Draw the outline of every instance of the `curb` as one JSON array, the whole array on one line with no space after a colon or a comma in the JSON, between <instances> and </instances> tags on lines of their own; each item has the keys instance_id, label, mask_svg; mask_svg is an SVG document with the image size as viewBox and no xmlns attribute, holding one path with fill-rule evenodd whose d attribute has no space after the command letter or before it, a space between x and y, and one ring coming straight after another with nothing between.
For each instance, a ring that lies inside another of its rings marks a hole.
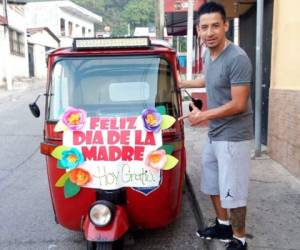
<instances>
[{"instance_id":1,"label":"curb","mask_svg":"<svg viewBox=\"0 0 300 250\"><path fill-rule=\"evenodd\" d=\"M199 204L196 198L196 197L193 186L189 177L187 173L186 173L185 177L185 181L188 193L188 197L191 203L198 228L202 230L203 229L205 228L204 217ZM207 241L203 240L203 242L204 250L212 250L209 243Z\"/></svg>"}]
</instances>

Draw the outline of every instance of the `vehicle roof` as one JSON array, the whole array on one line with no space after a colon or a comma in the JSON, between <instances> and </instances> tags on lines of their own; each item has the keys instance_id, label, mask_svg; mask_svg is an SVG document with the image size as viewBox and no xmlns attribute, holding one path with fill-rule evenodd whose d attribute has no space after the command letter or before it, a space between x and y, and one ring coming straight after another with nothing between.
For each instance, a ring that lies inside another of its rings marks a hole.
<instances>
[{"instance_id":1,"label":"vehicle roof","mask_svg":"<svg viewBox=\"0 0 300 250\"><path fill-rule=\"evenodd\" d=\"M71 47L63 48L61 48L51 51L50 56L70 56L75 55L73 56L86 55L125 55L132 54L130 55L147 54L152 54L171 53L175 53L175 50L170 46L167 47L164 43L159 43L161 42L159 42L155 41L150 43L152 44L148 47L138 48L112 48L90 49L85 49L75 50Z\"/></svg>"}]
</instances>

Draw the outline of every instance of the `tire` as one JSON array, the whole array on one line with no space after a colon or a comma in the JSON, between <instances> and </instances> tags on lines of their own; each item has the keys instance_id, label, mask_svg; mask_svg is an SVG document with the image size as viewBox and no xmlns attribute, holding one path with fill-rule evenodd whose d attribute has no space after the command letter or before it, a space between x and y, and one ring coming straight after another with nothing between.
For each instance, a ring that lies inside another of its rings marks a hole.
<instances>
[{"instance_id":1,"label":"tire","mask_svg":"<svg viewBox=\"0 0 300 250\"><path fill-rule=\"evenodd\" d=\"M112 250L114 249L113 242L95 242L96 248L95 246L95 250Z\"/></svg>"},{"instance_id":2,"label":"tire","mask_svg":"<svg viewBox=\"0 0 300 250\"><path fill-rule=\"evenodd\" d=\"M87 250L122 250L123 248L123 241L121 238L120 240L113 242L95 242L87 241Z\"/></svg>"},{"instance_id":3,"label":"tire","mask_svg":"<svg viewBox=\"0 0 300 250\"><path fill-rule=\"evenodd\" d=\"M86 241L86 247L87 245L86 249L89 250L94 250L94 242L90 241Z\"/></svg>"}]
</instances>

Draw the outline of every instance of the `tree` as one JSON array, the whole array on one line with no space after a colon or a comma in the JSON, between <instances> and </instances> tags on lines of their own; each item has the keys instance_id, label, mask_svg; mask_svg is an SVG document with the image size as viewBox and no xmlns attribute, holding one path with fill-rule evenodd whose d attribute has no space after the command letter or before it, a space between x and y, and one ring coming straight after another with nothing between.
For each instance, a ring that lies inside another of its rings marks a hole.
<instances>
[{"instance_id":1,"label":"tree","mask_svg":"<svg viewBox=\"0 0 300 250\"><path fill-rule=\"evenodd\" d=\"M127 35L128 31L128 23L130 26L132 32L136 26L154 26L155 20L154 0L71 0L81 6L103 17L103 22L100 26L96 24L96 29L102 30L106 26L110 26L112 31L112 35L117 36ZM27 0L28 2L33 1L41 1L39 0Z\"/></svg>"},{"instance_id":2,"label":"tree","mask_svg":"<svg viewBox=\"0 0 300 250\"><path fill-rule=\"evenodd\" d=\"M130 0L122 12L122 16L124 20L130 24L131 30L134 30L135 27L140 26L154 26L155 18L154 4L154 0L142 0L144 1L136 0Z\"/></svg>"}]
</instances>

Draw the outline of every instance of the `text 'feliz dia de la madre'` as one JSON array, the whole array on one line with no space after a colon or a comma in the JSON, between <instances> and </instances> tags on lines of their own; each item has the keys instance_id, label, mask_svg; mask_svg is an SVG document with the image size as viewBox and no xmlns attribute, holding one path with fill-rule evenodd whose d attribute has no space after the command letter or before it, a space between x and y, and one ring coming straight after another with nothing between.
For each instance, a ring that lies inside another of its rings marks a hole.
<instances>
[{"instance_id":1,"label":"text 'feliz dia de la madre'","mask_svg":"<svg viewBox=\"0 0 300 250\"><path fill-rule=\"evenodd\" d=\"M120 160L125 161L143 161L145 148L147 146L156 146L156 140L153 132L145 132L142 127L140 130L136 125L137 117L109 118L91 117L88 129L84 130L72 131L72 144L75 146L81 146L81 150L86 160L95 161L116 161Z\"/></svg>"}]
</instances>

